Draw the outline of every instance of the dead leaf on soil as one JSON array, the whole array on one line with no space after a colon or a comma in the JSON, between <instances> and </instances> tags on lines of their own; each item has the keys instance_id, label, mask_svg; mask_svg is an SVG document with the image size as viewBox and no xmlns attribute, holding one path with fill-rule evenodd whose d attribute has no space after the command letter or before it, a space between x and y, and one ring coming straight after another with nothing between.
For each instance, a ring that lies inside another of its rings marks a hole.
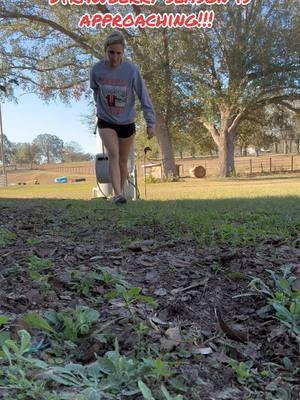
<instances>
[{"instance_id":1,"label":"dead leaf on soil","mask_svg":"<svg viewBox=\"0 0 300 400\"><path fill-rule=\"evenodd\" d=\"M198 282L193 284L189 286L185 287L178 288L171 290L171 294L174 294L183 292L188 291L192 289L197 288L197 287L206 285L208 281L208 278L206 278Z\"/></svg>"},{"instance_id":2,"label":"dead leaf on soil","mask_svg":"<svg viewBox=\"0 0 300 400\"><path fill-rule=\"evenodd\" d=\"M293 283L292 285L292 289L295 291L300 291L300 279L296 279Z\"/></svg>"},{"instance_id":3,"label":"dead leaf on soil","mask_svg":"<svg viewBox=\"0 0 300 400\"><path fill-rule=\"evenodd\" d=\"M42 302L44 298L44 296L38 291L40 290L34 289L30 289L25 295L32 304L38 304Z\"/></svg>"},{"instance_id":4,"label":"dead leaf on soil","mask_svg":"<svg viewBox=\"0 0 300 400\"><path fill-rule=\"evenodd\" d=\"M146 267L152 267L157 266L157 262L156 259L150 256L141 255L137 260L136 259L137 264Z\"/></svg>"},{"instance_id":5,"label":"dead leaf on soil","mask_svg":"<svg viewBox=\"0 0 300 400\"><path fill-rule=\"evenodd\" d=\"M243 342L243 343L247 342L247 334L244 332L238 331L232 328L226 323L225 322L222 316L221 311L218 306L215 309L215 314L218 321L220 327L227 337L238 342Z\"/></svg>"},{"instance_id":6,"label":"dead leaf on soil","mask_svg":"<svg viewBox=\"0 0 300 400\"><path fill-rule=\"evenodd\" d=\"M189 350L193 355L208 355L212 353L213 351L211 347L205 347L191 346L190 345Z\"/></svg>"},{"instance_id":7,"label":"dead leaf on soil","mask_svg":"<svg viewBox=\"0 0 300 400\"><path fill-rule=\"evenodd\" d=\"M67 254L67 256L66 254L64 258L63 258L66 263L67 264L72 267L74 266L75 263L76 265L77 259L78 258L73 255L71 255Z\"/></svg>"},{"instance_id":8,"label":"dead leaf on soil","mask_svg":"<svg viewBox=\"0 0 300 400\"><path fill-rule=\"evenodd\" d=\"M277 325L273 326L267 338L269 342L285 334L285 328L282 326L275 326Z\"/></svg>"},{"instance_id":9,"label":"dead leaf on soil","mask_svg":"<svg viewBox=\"0 0 300 400\"><path fill-rule=\"evenodd\" d=\"M229 364L227 365L231 364L232 360L232 359L222 352L216 352L214 353L213 354L213 358L217 361L223 364Z\"/></svg>"},{"instance_id":10,"label":"dead leaf on soil","mask_svg":"<svg viewBox=\"0 0 300 400\"><path fill-rule=\"evenodd\" d=\"M91 345L87 343L82 343L80 347L78 349L79 354L78 359L83 361L85 363L93 361L95 358L95 353L97 354L102 346L100 342L97 342Z\"/></svg>"},{"instance_id":11,"label":"dead leaf on soil","mask_svg":"<svg viewBox=\"0 0 300 400\"><path fill-rule=\"evenodd\" d=\"M185 268L191 266L192 264L191 260L182 258L177 258L175 257L170 260L170 264L172 267L179 268Z\"/></svg>"},{"instance_id":12,"label":"dead leaf on soil","mask_svg":"<svg viewBox=\"0 0 300 400\"><path fill-rule=\"evenodd\" d=\"M147 272L147 273L145 277L145 279L147 282L151 282L155 283L159 281L160 281L160 274L156 271L151 271Z\"/></svg>"},{"instance_id":13,"label":"dead leaf on soil","mask_svg":"<svg viewBox=\"0 0 300 400\"><path fill-rule=\"evenodd\" d=\"M166 330L165 333L166 338L161 338L161 350L167 351L171 351L174 348L178 346L181 342L181 335L179 327L174 327Z\"/></svg>"},{"instance_id":14,"label":"dead leaf on soil","mask_svg":"<svg viewBox=\"0 0 300 400\"><path fill-rule=\"evenodd\" d=\"M155 289L154 294L157 296L166 296L167 294L167 290L164 288L160 288L156 290Z\"/></svg>"},{"instance_id":15,"label":"dead leaf on soil","mask_svg":"<svg viewBox=\"0 0 300 400\"><path fill-rule=\"evenodd\" d=\"M59 295L59 298L63 300L70 300L73 298L71 296L67 295Z\"/></svg>"},{"instance_id":16,"label":"dead leaf on soil","mask_svg":"<svg viewBox=\"0 0 300 400\"><path fill-rule=\"evenodd\" d=\"M41 258L49 257L50 258L54 255L57 250L57 247L53 248L48 248L46 243L45 246L41 247L33 247L33 250L36 255Z\"/></svg>"},{"instance_id":17,"label":"dead leaf on soil","mask_svg":"<svg viewBox=\"0 0 300 400\"><path fill-rule=\"evenodd\" d=\"M105 286L98 286L94 287L90 290L94 293L95 293L103 295L107 292L106 291L104 287Z\"/></svg>"},{"instance_id":18,"label":"dead leaf on soil","mask_svg":"<svg viewBox=\"0 0 300 400\"><path fill-rule=\"evenodd\" d=\"M88 260L93 261L102 260L104 257L105 256L94 256L92 257Z\"/></svg>"},{"instance_id":19,"label":"dead leaf on soil","mask_svg":"<svg viewBox=\"0 0 300 400\"><path fill-rule=\"evenodd\" d=\"M169 325L169 322L164 321L157 317L149 317L150 320L159 325Z\"/></svg>"},{"instance_id":20,"label":"dead leaf on soil","mask_svg":"<svg viewBox=\"0 0 300 400\"><path fill-rule=\"evenodd\" d=\"M258 360L261 356L261 354L260 350L262 346L262 344L258 344L251 342L250 342L245 345L242 352L246 359L250 359L254 361Z\"/></svg>"},{"instance_id":21,"label":"dead leaf on soil","mask_svg":"<svg viewBox=\"0 0 300 400\"><path fill-rule=\"evenodd\" d=\"M128 246L128 249L134 252L140 252L140 251L144 252L148 252L152 250L155 243L155 241L153 240L146 240L142 241L130 243Z\"/></svg>"},{"instance_id":22,"label":"dead leaf on soil","mask_svg":"<svg viewBox=\"0 0 300 400\"><path fill-rule=\"evenodd\" d=\"M124 249L120 248L113 248L105 250L105 253L108 254L122 254L124 251Z\"/></svg>"},{"instance_id":23,"label":"dead leaf on soil","mask_svg":"<svg viewBox=\"0 0 300 400\"><path fill-rule=\"evenodd\" d=\"M241 398L242 393L239 389L235 388L231 388L229 387L227 388L221 390L221 391L214 393L212 397L211 396L211 400L240 400Z\"/></svg>"}]
</instances>

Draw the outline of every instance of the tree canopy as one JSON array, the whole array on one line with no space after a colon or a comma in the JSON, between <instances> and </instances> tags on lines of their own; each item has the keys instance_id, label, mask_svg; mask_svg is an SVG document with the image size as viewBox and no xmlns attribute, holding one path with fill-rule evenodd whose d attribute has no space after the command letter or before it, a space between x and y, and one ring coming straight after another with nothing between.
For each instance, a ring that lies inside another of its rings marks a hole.
<instances>
[{"instance_id":1,"label":"tree canopy","mask_svg":"<svg viewBox=\"0 0 300 400\"><path fill-rule=\"evenodd\" d=\"M188 135L191 126L202 125L197 131L205 138L205 130L211 135L218 149L220 165L220 175L229 176L234 169L234 143L239 125L244 121L250 121L266 107L276 104L294 111L298 108L295 101L300 98L300 8L298 0L254 0L245 6L239 6L234 2L214 7L215 21L212 29L151 29L129 28L122 31L126 37L128 45L127 56L139 64L151 94L157 115L157 136L165 162L166 172L175 168L171 136ZM79 7L58 5L53 8L43 0L28 2L20 0L0 1L0 79L17 78L24 90L35 90L44 100L58 95L65 101L88 93L89 68L94 61L103 56L103 41L108 31L78 28L78 20L83 13L129 12L148 14L152 12L194 12L206 7L201 6L156 4L152 6L133 6L83 5Z\"/></svg>"}]
</instances>

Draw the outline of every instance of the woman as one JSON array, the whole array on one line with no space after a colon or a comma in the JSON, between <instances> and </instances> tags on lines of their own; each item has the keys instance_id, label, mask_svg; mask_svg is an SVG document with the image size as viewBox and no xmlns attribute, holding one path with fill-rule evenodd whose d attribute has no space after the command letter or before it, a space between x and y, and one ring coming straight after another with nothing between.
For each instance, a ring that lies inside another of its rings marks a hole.
<instances>
[{"instance_id":1,"label":"woman","mask_svg":"<svg viewBox=\"0 0 300 400\"><path fill-rule=\"evenodd\" d=\"M121 32L114 31L106 38L104 46L105 54L105 59L95 64L91 71L90 85L93 90L97 109L98 125L101 139L108 153L109 163L109 174L112 184L114 192L113 202L117 204L127 203L122 193L128 175L127 164L130 150L133 143L136 130L134 121L136 116L135 107L135 93L139 97L147 127L148 140L154 136L155 118L153 107L143 80L137 66L124 60L125 39Z\"/></svg>"}]
</instances>

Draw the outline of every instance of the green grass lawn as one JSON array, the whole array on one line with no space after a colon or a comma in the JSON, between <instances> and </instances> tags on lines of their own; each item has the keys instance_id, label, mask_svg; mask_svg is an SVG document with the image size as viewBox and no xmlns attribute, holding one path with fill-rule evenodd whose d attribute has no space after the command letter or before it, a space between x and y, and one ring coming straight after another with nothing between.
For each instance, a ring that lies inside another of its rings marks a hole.
<instances>
[{"instance_id":1,"label":"green grass lawn","mask_svg":"<svg viewBox=\"0 0 300 400\"><path fill-rule=\"evenodd\" d=\"M202 199L258 198L265 197L300 196L300 176L296 175L286 175L284 176L263 177L243 179L239 178L235 179L183 179L178 182L158 183L146 183L146 195L145 195L145 183L141 180L139 186L141 198L151 200ZM92 189L96 184L89 182L84 183L14 186L10 186L6 188L0 188L0 198L47 198L70 199L80 199L87 200L91 198L92 193Z\"/></svg>"},{"instance_id":2,"label":"green grass lawn","mask_svg":"<svg viewBox=\"0 0 300 400\"><path fill-rule=\"evenodd\" d=\"M140 182L139 188L142 200L137 202L130 202L124 207L118 208L106 201L99 199L86 203L91 197L93 183L64 184L56 184L32 186L13 186L0 189L0 198L5 199L65 199L72 207L71 219L81 220L84 215L87 221L91 218L94 212L103 214L103 218L113 222L118 226L142 229L146 226L154 236L157 229L161 229L167 233L177 237L184 236L196 237L200 242L213 245L222 243L230 246L253 245L271 236L280 236L284 241L293 242L298 236L300 224L300 176L282 176L264 177L249 179L188 179L178 182L146 184L146 202L144 182ZM55 207L65 207L65 201L53 201Z\"/></svg>"},{"instance_id":3,"label":"green grass lawn","mask_svg":"<svg viewBox=\"0 0 300 400\"><path fill-rule=\"evenodd\" d=\"M248 179L233 179L223 180L219 179L191 180L169 183L147 184L147 201L142 182L139 187L143 200L136 202L130 202L125 206L117 208L109 202L101 199L96 199L90 202L85 201L91 198L93 184L89 183L17 187L1 188L0 193L1 199L24 198L40 198L41 204L46 204L44 199L66 199L49 202L55 206L64 208L66 204L71 208L70 221L91 221L95 212L109 222L112 221L116 226L134 228L142 230L147 229L154 237L157 230L161 230L174 237L191 236L208 245L224 244L230 246L252 246L270 237L278 237L285 242L292 243L298 238L300 227L300 176L281 176L279 177Z\"/></svg>"},{"instance_id":4,"label":"green grass lawn","mask_svg":"<svg viewBox=\"0 0 300 400\"><path fill-rule=\"evenodd\" d=\"M238 179L218 179L214 178L201 180L197 179L187 179L184 181L155 184L146 184L146 191L147 199L156 200L189 199L219 199L242 198L253 198L271 196L300 196L300 176L281 176L279 177L269 177ZM141 197L145 198L145 186L142 182L139 187L141 193Z\"/></svg>"}]
</instances>

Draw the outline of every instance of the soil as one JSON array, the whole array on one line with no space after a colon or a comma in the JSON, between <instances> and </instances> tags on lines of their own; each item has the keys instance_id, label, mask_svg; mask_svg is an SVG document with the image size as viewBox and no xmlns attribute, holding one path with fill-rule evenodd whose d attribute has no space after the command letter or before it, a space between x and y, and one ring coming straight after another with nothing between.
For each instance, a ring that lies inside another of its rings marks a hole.
<instances>
[{"instance_id":1,"label":"soil","mask_svg":"<svg viewBox=\"0 0 300 400\"><path fill-rule=\"evenodd\" d=\"M59 202L64 206L57 207L38 201L21 201L0 202L1 226L17 235L5 245L0 246L0 313L11 316L10 327L12 333L22 325L22 316L28 312L38 312L42 314L49 310L60 311L81 304L98 310L103 321L112 321L110 328L118 337L121 353L128 355L135 353L138 343L137 336L127 311L118 300L95 302L95 298L103 296L107 289L104 283L99 281L84 294L74 284L74 274L82 278L92 271L104 270L122 275L130 285L142 288L143 295L152 296L159 306L155 309L141 301L134 305L135 314L149 327L143 338L143 344L145 349L157 349L162 356L171 361L177 377L181 378L189 389L189 393L183 393L184 398L193 400L278 399L299 400L300 386L300 369L299 346L294 335L285 330L272 313L260 318L256 312L266 304L266 299L253 293L249 287L250 278L259 277L271 286L272 281L267 270L279 271L283 265L289 265L294 275L300 277L300 243L289 246L279 238L274 237L254 248L238 248L232 249L224 247L202 248L194 238L184 237L176 240L160 227L146 226L142 229L133 227L116 228L109 218L110 213L116 213L120 210L113 208L105 212L108 216L103 219L101 204L95 208L93 218L70 202ZM113 348L113 341L109 340L105 343L94 342L83 338L74 361L86 364L94 360L94 353L101 355ZM28 260L32 255L50 261L49 266L42 272L49 274L50 290L44 290L28 276ZM240 383L231 365L233 359L240 363L251 363L251 376ZM43 350L39 356L46 360L49 356L49 350ZM299 289L299 278L293 283ZM27 327L33 336L36 330Z\"/></svg>"}]
</instances>

